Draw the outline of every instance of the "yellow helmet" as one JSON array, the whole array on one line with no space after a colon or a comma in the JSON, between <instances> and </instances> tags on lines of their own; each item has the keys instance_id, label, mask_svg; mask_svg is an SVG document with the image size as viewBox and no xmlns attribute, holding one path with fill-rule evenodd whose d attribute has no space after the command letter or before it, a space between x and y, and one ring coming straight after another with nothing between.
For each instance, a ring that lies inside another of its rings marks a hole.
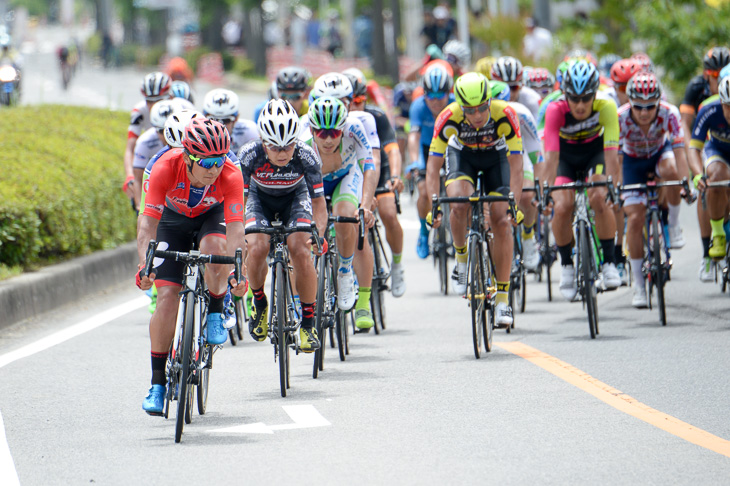
<instances>
[{"instance_id":1,"label":"yellow helmet","mask_svg":"<svg viewBox=\"0 0 730 486\"><path fill-rule=\"evenodd\" d=\"M475 66L475 71L480 73L484 75L489 79L491 79L491 73L492 63L496 62L496 58L491 56L487 56L478 60Z\"/></svg>"}]
</instances>

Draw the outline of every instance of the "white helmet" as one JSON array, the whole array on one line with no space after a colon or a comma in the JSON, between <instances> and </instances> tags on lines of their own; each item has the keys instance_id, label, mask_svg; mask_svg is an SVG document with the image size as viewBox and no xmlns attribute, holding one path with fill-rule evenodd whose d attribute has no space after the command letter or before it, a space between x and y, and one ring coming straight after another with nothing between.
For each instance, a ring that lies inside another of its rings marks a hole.
<instances>
[{"instance_id":1,"label":"white helmet","mask_svg":"<svg viewBox=\"0 0 730 486\"><path fill-rule=\"evenodd\" d=\"M523 65L519 60L511 56L501 56L496 62L492 64L492 68L491 75L492 79L501 81L509 84L512 83L522 83L523 79Z\"/></svg>"},{"instance_id":2,"label":"white helmet","mask_svg":"<svg viewBox=\"0 0 730 486\"><path fill-rule=\"evenodd\" d=\"M172 100L162 100L155 103L150 110L150 122L153 127L159 130L163 129L166 121L170 115L177 111L178 107Z\"/></svg>"},{"instance_id":3,"label":"white helmet","mask_svg":"<svg viewBox=\"0 0 730 486\"><path fill-rule=\"evenodd\" d=\"M718 87L718 91L720 99L722 104L730 104L730 76L725 76L720 82Z\"/></svg>"},{"instance_id":4,"label":"white helmet","mask_svg":"<svg viewBox=\"0 0 730 486\"><path fill-rule=\"evenodd\" d=\"M213 89L205 95L203 106L203 111L206 117L217 119L218 118L234 117L238 115L239 111L239 98L237 94L230 90L224 89Z\"/></svg>"},{"instance_id":5,"label":"white helmet","mask_svg":"<svg viewBox=\"0 0 730 486\"><path fill-rule=\"evenodd\" d=\"M173 148L182 148L183 146L182 140L184 136L185 128L192 119L198 117L203 117L203 114L195 110L184 109L176 112L169 116L164 125L164 129L163 134L168 145Z\"/></svg>"},{"instance_id":6,"label":"white helmet","mask_svg":"<svg viewBox=\"0 0 730 486\"><path fill-rule=\"evenodd\" d=\"M456 61L462 69L468 67L471 62L471 51L469 47L461 41L455 40L450 40L443 45L443 53L449 62ZM453 60L448 58L453 56Z\"/></svg>"},{"instance_id":7,"label":"white helmet","mask_svg":"<svg viewBox=\"0 0 730 486\"><path fill-rule=\"evenodd\" d=\"M170 100L176 105L177 109L176 111L184 110L190 110L197 111L193 103L185 99L181 98L174 98Z\"/></svg>"},{"instance_id":8,"label":"white helmet","mask_svg":"<svg viewBox=\"0 0 730 486\"><path fill-rule=\"evenodd\" d=\"M340 99L345 98L352 98L353 94L353 87L348 77L342 73L332 72L320 76L315 82L310 94L310 99L316 99L325 96L329 96Z\"/></svg>"},{"instance_id":9,"label":"white helmet","mask_svg":"<svg viewBox=\"0 0 730 486\"><path fill-rule=\"evenodd\" d=\"M278 147L284 147L289 145L296 141L299 129L299 117L297 113L288 101L275 99L268 101L260 114L258 121L258 127L260 136L263 142Z\"/></svg>"}]
</instances>

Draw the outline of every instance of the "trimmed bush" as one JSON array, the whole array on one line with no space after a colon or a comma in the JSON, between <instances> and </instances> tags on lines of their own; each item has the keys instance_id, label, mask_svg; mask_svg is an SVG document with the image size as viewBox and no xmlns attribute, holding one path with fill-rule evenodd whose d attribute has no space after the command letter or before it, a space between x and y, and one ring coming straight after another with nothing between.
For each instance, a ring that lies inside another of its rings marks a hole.
<instances>
[{"instance_id":1,"label":"trimmed bush","mask_svg":"<svg viewBox=\"0 0 730 486\"><path fill-rule=\"evenodd\" d=\"M128 114L100 109L46 105L35 107L21 107L3 110L0 125L3 143L2 182L0 186L0 266L21 266L26 268L40 262L89 253L96 250L112 248L123 242L134 240L135 220L129 201L120 189L124 180L123 157Z\"/></svg>"}]
</instances>

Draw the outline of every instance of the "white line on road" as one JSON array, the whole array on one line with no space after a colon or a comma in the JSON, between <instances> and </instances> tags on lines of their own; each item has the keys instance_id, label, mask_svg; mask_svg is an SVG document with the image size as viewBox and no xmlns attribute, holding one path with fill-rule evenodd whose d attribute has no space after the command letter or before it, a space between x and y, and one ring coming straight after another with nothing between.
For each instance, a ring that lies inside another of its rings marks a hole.
<instances>
[{"instance_id":1,"label":"white line on road","mask_svg":"<svg viewBox=\"0 0 730 486\"><path fill-rule=\"evenodd\" d=\"M17 360L30 356L92 330L146 305L149 304L149 297L142 296L107 310L91 317L77 324L57 332L28 345L0 356L0 368L1 368Z\"/></svg>"},{"instance_id":2,"label":"white line on road","mask_svg":"<svg viewBox=\"0 0 730 486\"><path fill-rule=\"evenodd\" d=\"M327 426L331 425L315 408L313 405L294 405L290 406L283 406L284 411L290 416L294 423L269 426L261 422L213 430L208 431L214 433L234 433L273 434L275 430L286 430Z\"/></svg>"},{"instance_id":3,"label":"white line on road","mask_svg":"<svg viewBox=\"0 0 730 486\"><path fill-rule=\"evenodd\" d=\"M2 414L0 414L0 484L8 486L15 486L20 484L14 464L5 435L5 431L2 418Z\"/></svg>"},{"instance_id":4,"label":"white line on road","mask_svg":"<svg viewBox=\"0 0 730 486\"><path fill-rule=\"evenodd\" d=\"M0 368L5 366L15 361L35 354L99 327L148 304L150 298L142 296L107 310L68 328L64 329L23 347L0 356ZM0 413L0 485L15 486L20 484L6 438L2 416Z\"/></svg>"}]
</instances>

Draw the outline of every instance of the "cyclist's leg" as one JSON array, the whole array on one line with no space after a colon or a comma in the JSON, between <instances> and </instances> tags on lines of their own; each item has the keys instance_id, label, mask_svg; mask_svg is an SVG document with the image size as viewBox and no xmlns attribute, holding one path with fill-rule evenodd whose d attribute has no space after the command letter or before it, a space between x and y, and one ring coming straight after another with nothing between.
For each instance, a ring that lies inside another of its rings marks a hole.
<instances>
[{"instance_id":1,"label":"cyclist's leg","mask_svg":"<svg viewBox=\"0 0 730 486\"><path fill-rule=\"evenodd\" d=\"M522 226L522 236L523 258L526 269L535 270L539 262L539 256L536 239L535 225L537 218L537 207L532 203L535 197L535 193L530 191L523 191L519 203L519 207L524 215ZM527 154L523 154L523 188L534 188L534 175L532 162Z\"/></svg>"},{"instance_id":2,"label":"cyclist's leg","mask_svg":"<svg viewBox=\"0 0 730 486\"><path fill-rule=\"evenodd\" d=\"M339 257L338 282L338 305L341 310L350 310L355 303L355 296L353 263L358 235L358 226L348 223L335 223L336 240ZM332 187L332 203L334 216L355 217L361 200L363 178L359 168L354 167L348 174L341 179L325 186L326 193ZM369 275L372 279L372 266Z\"/></svg>"},{"instance_id":3,"label":"cyclist's leg","mask_svg":"<svg viewBox=\"0 0 730 486\"><path fill-rule=\"evenodd\" d=\"M418 169L413 171L412 176L416 177L418 194L417 207L420 224L420 228L419 237L417 243L417 253L420 258L424 258L428 257L430 250L428 242L429 230L426 221L426 217L431 208L431 201L427 193L426 182L426 164L425 159L428 153L428 147L421 145L421 156Z\"/></svg>"},{"instance_id":4,"label":"cyclist's leg","mask_svg":"<svg viewBox=\"0 0 730 486\"><path fill-rule=\"evenodd\" d=\"M723 226L725 217L727 214L728 194L728 189L712 189L707 191L707 203L712 233L712 241L709 253L710 258L721 258L725 256L725 243L726 239ZM705 148L707 156L706 165L707 178L711 182L715 182L730 179L730 166L728 160L730 160L724 153L715 149L709 141Z\"/></svg>"},{"instance_id":5,"label":"cyclist's leg","mask_svg":"<svg viewBox=\"0 0 730 486\"><path fill-rule=\"evenodd\" d=\"M453 244L456 255L455 280L455 294L462 294L466 292L467 256L467 244L466 237L467 233L468 217L470 205L466 203L450 203L450 224ZM477 172L463 159L462 149L450 145L447 149L446 155L447 179L445 183L447 197L466 197L472 195L475 187L474 183Z\"/></svg>"},{"instance_id":6,"label":"cyclist's leg","mask_svg":"<svg viewBox=\"0 0 730 486\"><path fill-rule=\"evenodd\" d=\"M554 238L561 260L561 271L560 290L562 295L569 301L573 299L577 293L577 288L575 282L575 271L572 253L574 241L572 222L575 199L574 191L563 190L550 193L554 203L554 211L552 227ZM574 167L567 160L562 158L562 154L559 162L555 181L555 185L561 185L575 181L577 177Z\"/></svg>"},{"instance_id":7,"label":"cyclist's leg","mask_svg":"<svg viewBox=\"0 0 730 486\"><path fill-rule=\"evenodd\" d=\"M660 200L662 205L666 204L668 208L669 241L667 243L670 248L682 248L685 244L681 228L679 224L679 219L681 199L681 187L667 187L660 189ZM668 181L675 181L680 179L676 158L669 142L666 143L656 167L656 173L661 180Z\"/></svg>"},{"instance_id":8,"label":"cyclist's leg","mask_svg":"<svg viewBox=\"0 0 730 486\"><path fill-rule=\"evenodd\" d=\"M619 274L621 278L621 285L628 285L629 281L629 277L625 267L625 258L623 250L624 234L626 214L623 208L619 208L614 214L616 229L614 252L614 260L619 271ZM618 184L623 182L623 172L622 167L624 162L622 157L618 157L619 166L618 171L618 180L613 183Z\"/></svg>"},{"instance_id":9,"label":"cyclist's leg","mask_svg":"<svg viewBox=\"0 0 730 486\"><path fill-rule=\"evenodd\" d=\"M625 212L628 218L627 229L627 241L629 248L629 254L634 281L634 294L632 305L638 308L647 307L647 296L642 269L644 253L644 238L643 234L645 226L646 210L647 199L646 194L640 191L622 194ZM623 166L623 176L624 184L642 184L647 182L650 174L654 173L655 161L644 159L637 159L624 155Z\"/></svg>"}]
</instances>

